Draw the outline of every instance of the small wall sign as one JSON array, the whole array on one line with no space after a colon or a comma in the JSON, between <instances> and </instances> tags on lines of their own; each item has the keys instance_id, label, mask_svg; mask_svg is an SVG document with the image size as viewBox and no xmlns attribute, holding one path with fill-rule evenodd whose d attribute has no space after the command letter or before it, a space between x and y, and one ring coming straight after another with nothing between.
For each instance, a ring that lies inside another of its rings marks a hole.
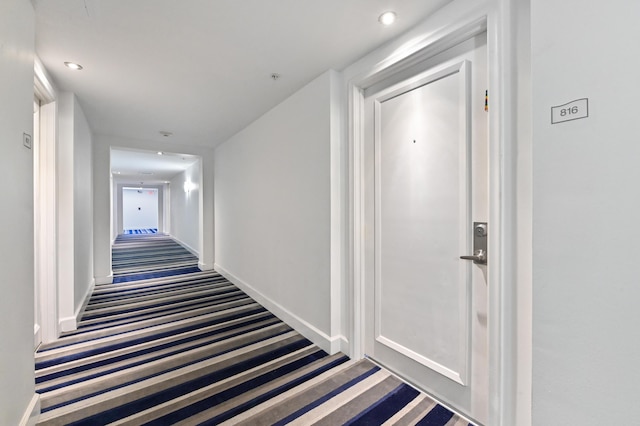
<instances>
[{"instance_id":1,"label":"small wall sign","mask_svg":"<svg viewBox=\"0 0 640 426\"><path fill-rule=\"evenodd\" d=\"M32 139L31 135L27 134L28 133L23 133L23 146L29 149L32 149Z\"/></svg>"},{"instance_id":2,"label":"small wall sign","mask_svg":"<svg viewBox=\"0 0 640 426\"><path fill-rule=\"evenodd\" d=\"M588 98L581 98L562 105L551 107L551 123L556 124L564 122L586 118L589 116L588 105Z\"/></svg>"}]
</instances>

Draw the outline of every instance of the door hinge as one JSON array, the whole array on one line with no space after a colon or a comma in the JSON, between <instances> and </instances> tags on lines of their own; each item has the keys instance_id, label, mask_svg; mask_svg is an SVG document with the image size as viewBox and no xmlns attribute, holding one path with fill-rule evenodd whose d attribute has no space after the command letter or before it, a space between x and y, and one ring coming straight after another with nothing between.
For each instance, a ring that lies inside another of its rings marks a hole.
<instances>
[{"instance_id":1,"label":"door hinge","mask_svg":"<svg viewBox=\"0 0 640 426\"><path fill-rule=\"evenodd\" d=\"M489 111L488 98L488 90L485 90L485 98L484 107L484 111L487 112Z\"/></svg>"}]
</instances>

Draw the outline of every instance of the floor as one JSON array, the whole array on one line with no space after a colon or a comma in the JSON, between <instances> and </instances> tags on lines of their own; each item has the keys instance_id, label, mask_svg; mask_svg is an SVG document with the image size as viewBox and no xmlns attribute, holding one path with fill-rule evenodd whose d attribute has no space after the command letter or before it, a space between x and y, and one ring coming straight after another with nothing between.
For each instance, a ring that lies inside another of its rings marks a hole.
<instances>
[{"instance_id":1,"label":"floor","mask_svg":"<svg viewBox=\"0 0 640 426\"><path fill-rule=\"evenodd\" d=\"M196 258L167 235L128 235L118 239L114 247L114 283L96 286L76 331L66 333L54 342L42 345L36 353L36 389L41 395L41 425L95 425L244 424L251 425L294 424L432 425L467 426L468 422L368 360L351 360L343 354L328 354L280 320L215 271L192 271Z\"/></svg>"}]
</instances>

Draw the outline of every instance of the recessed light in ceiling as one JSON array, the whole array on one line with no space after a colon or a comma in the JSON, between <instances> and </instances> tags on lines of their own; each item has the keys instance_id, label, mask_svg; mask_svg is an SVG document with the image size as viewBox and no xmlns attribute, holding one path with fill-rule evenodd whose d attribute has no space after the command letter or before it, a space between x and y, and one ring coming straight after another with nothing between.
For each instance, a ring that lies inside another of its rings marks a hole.
<instances>
[{"instance_id":1,"label":"recessed light in ceiling","mask_svg":"<svg viewBox=\"0 0 640 426\"><path fill-rule=\"evenodd\" d=\"M159 132L162 136L167 137L172 136L173 133L168 131L159 131Z\"/></svg>"},{"instance_id":2,"label":"recessed light in ceiling","mask_svg":"<svg viewBox=\"0 0 640 426\"><path fill-rule=\"evenodd\" d=\"M396 21L397 16L395 12L391 11L389 11L382 13L379 17L379 22L383 25L388 26L392 24Z\"/></svg>"},{"instance_id":3,"label":"recessed light in ceiling","mask_svg":"<svg viewBox=\"0 0 640 426\"><path fill-rule=\"evenodd\" d=\"M65 66L73 70L82 70L83 68L80 64L72 62L64 62Z\"/></svg>"},{"instance_id":4,"label":"recessed light in ceiling","mask_svg":"<svg viewBox=\"0 0 640 426\"><path fill-rule=\"evenodd\" d=\"M157 154L157 155L161 155L159 156L163 155L163 152L162 151L158 151Z\"/></svg>"},{"instance_id":5,"label":"recessed light in ceiling","mask_svg":"<svg viewBox=\"0 0 640 426\"><path fill-rule=\"evenodd\" d=\"M272 73L271 75L271 79L275 81L276 81L281 77L280 74L276 73Z\"/></svg>"}]
</instances>

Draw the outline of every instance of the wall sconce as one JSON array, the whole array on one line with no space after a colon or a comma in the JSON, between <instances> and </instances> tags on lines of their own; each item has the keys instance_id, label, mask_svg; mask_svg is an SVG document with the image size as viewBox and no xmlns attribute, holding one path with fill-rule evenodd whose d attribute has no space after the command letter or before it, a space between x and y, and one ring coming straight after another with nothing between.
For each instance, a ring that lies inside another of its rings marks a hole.
<instances>
[{"instance_id":1,"label":"wall sconce","mask_svg":"<svg viewBox=\"0 0 640 426\"><path fill-rule=\"evenodd\" d=\"M185 181L183 186L185 193L189 194L192 190L196 187L194 183L190 181Z\"/></svg>"}]
</instances>

